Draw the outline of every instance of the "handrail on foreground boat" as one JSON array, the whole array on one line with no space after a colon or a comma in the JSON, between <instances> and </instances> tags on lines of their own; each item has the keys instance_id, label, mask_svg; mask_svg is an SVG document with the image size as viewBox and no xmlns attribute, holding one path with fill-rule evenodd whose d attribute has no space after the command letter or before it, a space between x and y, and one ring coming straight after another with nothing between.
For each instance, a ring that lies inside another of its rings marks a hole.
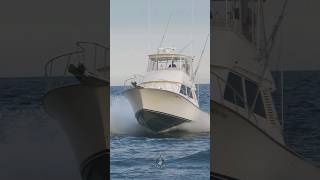
<instances>
[{"instance_id":1,"label":"handrail on foreground boat","mask_svg":"<svg viewBox=\"0 0 320 180\"><path fill-rule=\"evenodd\" d=\"M131 76L124 81L124 87L127 87L134 86L134 84L137 85L141 83L144 77L144 76L137 74L135 74Z\"/></svg>"},{"instance_id":2,"label":"handrail on foreground boat","mask_svg":"<svg viewBox=\"0 0 320 180\"><path fill-rule=\"evenodd\" d=\"M69 71L70 65L76 66L76 65L80 66L84 66L84 70L88 70L88 73L99 77L105 79L107 79L108 60L107 53L109 49L103 45L93 42L79 41L75 43L78 49L78 50L69 53L65 53L50 59L45 65L44 72L45 70L45 77L50 79L47 86L47 90L64 85L69 84L77 84L71 81L71 74ZM91 57L86 57L91 51ZM89 50L88 46L94 49ZM86 61L86 58L90 60Z\"/></svg>"}]
</instances>

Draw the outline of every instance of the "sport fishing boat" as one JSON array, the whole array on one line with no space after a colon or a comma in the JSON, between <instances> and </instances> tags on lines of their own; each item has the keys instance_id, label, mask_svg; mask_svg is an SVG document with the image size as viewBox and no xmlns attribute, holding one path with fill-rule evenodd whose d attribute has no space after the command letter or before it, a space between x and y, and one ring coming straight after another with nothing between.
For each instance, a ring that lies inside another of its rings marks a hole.
<instances>
[{"instance_id":1,"label":"sport fishing boat","mask_svg":"<svg viewBox=\"0 0 320 180\"><path fill-rule=\"evenodd\" d=\"M211 161L211 170L213 179L266 180L272 179L277 180L289 179L294 180L309 179L311 180L320 179L320 169L306 160L291 149L286 144L283 135L283 123L280 122L272 97L272 93L276 90L275 83L269 68L270 55L276 39L277 32L280 27L286 7L287 1L283 5L280 15L269 37L264 39L260 35L265 33L261 26L263 15L263 5L264 1L258 0L230 0L226 1L218 0L212 0L213 12L211 19L213 26L213 44L211 64L211 105L212 121L211 125L213 142L211 146L213 153Z\"/></svg>"},{"instance_id":2,"label":"sport fishing boat","mask_svg":"<svg viewBox=\"0 0 320 180\"><path fill-rule=\"evenodd\" d=\"M158 133L167 132L176 128L183 123L192 123L192 121L200 120L204 118L208 119L209 115L201 110L200 111L198 100L197 89L194 81L196 73L193 70L193 57L178 53L175 48L159 48L158 53L149 55L147 71L146 76L139 76L135 75L124 82L126 87L130 81L131 85L130 88L124 92L125 97L128 99L134 111L137 122L148 129Z\"/></svg>"},{"instance_id":3,"label":"sport fishing boat","mask_svg":"<svg viewBox=\"0 0 320 180\"><path fill-rule=\"evenodd\" d=\"M45 68L45 74L48 84L47 91L43 99L44 109L49 115L58 121L67 137L72 148L79 166L80 172L83 180L103 180L107 179L109 171L109 135L108 126L109 110L108 106L109 102L109 83L108 79L109 73L109 60L108 55L109 51L105 46L92 42L79 42L76 44L79 49L73 52L64 54L53 58L46 63Z\"/></svg>"}]
</instances>

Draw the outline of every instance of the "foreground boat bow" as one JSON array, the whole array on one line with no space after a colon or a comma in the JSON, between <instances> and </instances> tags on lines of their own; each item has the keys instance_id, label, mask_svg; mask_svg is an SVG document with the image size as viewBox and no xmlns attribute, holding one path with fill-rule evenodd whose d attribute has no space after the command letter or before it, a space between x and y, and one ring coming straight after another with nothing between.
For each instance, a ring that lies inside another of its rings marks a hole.
<instances>
[{"instance_id":1,"label":"foreground boat bow","mask_svg":"<svg viewBox=\"0 0 320 180\"><path fill-rule=\"evenodd\" d=\"M108 70L107 48L96 43L84 42L78 42L77 45L80 50L55 57L48 62L45 67L46 76L48 79L49 84L47 92L43 99L44 109L50 116L57 120L66 134L74 153L79 166L80 172L83 180L106 180L109 176L109 125L108 121L109 117L109 85L108 76L109 72L99 72L103 69ZM98 52L103 54L104 58L100 59L96 59ZM98 64L105 64L102 68L95 67ZM90 60L86 61L80 57L86 57ZM90 49L94 52L89 57ZM88 65L90 61L94 65ZM86 69L89 67L94 67L93 69Z\"/></svg>"}]
</instances>

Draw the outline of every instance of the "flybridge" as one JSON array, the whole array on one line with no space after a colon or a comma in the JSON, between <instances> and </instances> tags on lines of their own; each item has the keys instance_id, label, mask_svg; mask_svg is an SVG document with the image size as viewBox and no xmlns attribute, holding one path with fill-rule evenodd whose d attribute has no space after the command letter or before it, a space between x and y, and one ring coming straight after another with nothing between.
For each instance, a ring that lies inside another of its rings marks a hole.
<instances>
[{"instance_id":1,"label":"flybridge","mask_svg":"<svg viewBox=\"0 0 320 180\"><path fill-rule=\"evenodd\" d=\"M212 0L213 11L211 13L211 18L213 21L213 25L215 29L224 28L231 29L241 34L250 42L255 44L259 43L259 36L261 32L260 26L262 22L259 22L261 17L263 16L262 3L265 1L259 0L236 0L238 1L232 0Z\"/></svg>"},{"instance_id":2,"label":"flybridge","mask_svg":"<svg viewBox=\"0 0 320 180\"><path fill-rule=\"evenodd\" d=\"M174 57L181 57L189 59L187 60L192 60L194 59L190 56L185 55L181 54L176 51L176 48L166 47L168 48L159 48L157 54L152 54L148 56L151 57L163 57L167 56Z\"/></svg>"},{"instance_id":3,"label":"flybridge","mask_svg":"<svg viewBox=\"0 0 320 180\"><path fill-rule=\"evenodd\" d=\"M149 61L148 65L147 72L153 71L168 70L179 70L184 72L188 75L191 76L193 71L192 62L192 57L176 53L175 48L159 48L159 50L157 54L155 54L149 55Z\"/></svg>"}]
</instances>

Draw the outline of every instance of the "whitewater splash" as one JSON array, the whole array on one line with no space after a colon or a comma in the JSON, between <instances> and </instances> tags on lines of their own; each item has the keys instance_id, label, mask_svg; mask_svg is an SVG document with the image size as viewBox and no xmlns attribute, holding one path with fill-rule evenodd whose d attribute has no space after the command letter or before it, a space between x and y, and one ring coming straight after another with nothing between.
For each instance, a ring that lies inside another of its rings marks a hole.
<instances>
[{"instance_id":1,"label":"whitewater splash","mask_svg":"<svg viewBox=\"0 0 320 180\"><path fill-rule=\"evenodd\" d=\"M134 113L127 100L122 96L111 96L110 101L110 133L113 134L134 134L144 132L146 131L143 127L139 125L135 118Z\"/></svg>"},{"instance_id":2,"label":"whitewater splash","mask_svg":"<svg viewBox=\"0 0 320 180\"><path fill-rule=\"evenodd\" d=\"M110 101L110 130L111 134L133 134L150 133L150 131L138 124L138 123L134 115L134 113L129 103L126 99L126 98L120 95L116 95L118 96L111 96ZM210 117L209 115L204 113L203 116L202 116L190 123L185 123L177 127L176 126L176 130L189 132L194 133L199 133L210 132Z\"/></svg>"}]
</instances>

